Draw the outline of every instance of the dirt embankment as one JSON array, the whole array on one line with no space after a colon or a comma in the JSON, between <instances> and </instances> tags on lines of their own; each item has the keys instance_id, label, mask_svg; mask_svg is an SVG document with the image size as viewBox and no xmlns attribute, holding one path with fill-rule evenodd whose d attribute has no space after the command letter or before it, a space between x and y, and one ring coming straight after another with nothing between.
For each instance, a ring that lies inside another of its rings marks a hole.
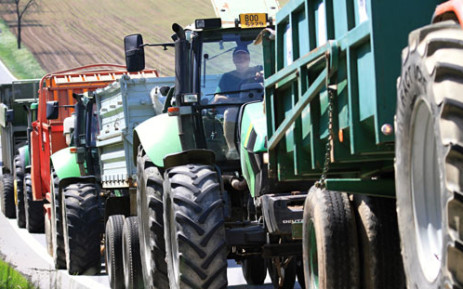
<instances>
[{"instance_id":1,"label":"dirt embankment","mask_svg":"<svg viewBox=\"0 0 463 289\"><path fill-rule=\"evenodd\" d=\"M86 0L37 0L37 5L29 10L24 16L22 36L23 42L34 54L45 71L50 72L64 70L75 67L95 63L108 63L125 64L123 46L123 39L126 34L141 33L146 43L152 43L171 42L171 24L176 22L183 26L190 24L197 18L214 17L214 12L210 0L144 0L140 1L122 0L100 0L96 1ZM145 49L147 67L158 69L162 75L173 75L174 52L172 48L166 51L158 47ZM0 4L1 17L6 21L13 33L17 32L16 17L13 4Z\"/></svg>"}]
</instances>

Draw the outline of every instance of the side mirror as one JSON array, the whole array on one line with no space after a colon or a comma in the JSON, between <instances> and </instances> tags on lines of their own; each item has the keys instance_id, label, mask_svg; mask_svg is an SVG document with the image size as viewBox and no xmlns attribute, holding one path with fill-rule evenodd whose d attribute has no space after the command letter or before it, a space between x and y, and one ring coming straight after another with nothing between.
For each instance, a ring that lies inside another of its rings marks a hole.
<instances>
[{"instance_id":1,"label":"side mirror","mask_svg":"<svg viewBox=\"0 0 463 289\"><path fill-rule=\"evenodd\" d=\"M125 55L127 71L130 72L135 72L143 70L145 67L145 60L143 42L142 36L139 34L133 34L125 37L124 40Z\"/></svg>"},{"instance_id":2,"label":"side mirror","mask_svg":"<svg viewBox=\"0 0 463 289\"><path fill-rule=\"evenodd\" d=\"M48 101L46 104L46 118L49 120L53 120L58 118L59 112L59 105L58 101Z\"/></svg>"}]
</instances>

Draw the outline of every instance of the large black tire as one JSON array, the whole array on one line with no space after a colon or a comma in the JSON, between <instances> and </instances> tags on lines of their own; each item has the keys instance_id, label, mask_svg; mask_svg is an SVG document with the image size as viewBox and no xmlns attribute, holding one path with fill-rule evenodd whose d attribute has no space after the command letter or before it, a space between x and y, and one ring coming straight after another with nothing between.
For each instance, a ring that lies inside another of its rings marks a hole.
<instances>
[{"instance_id":1,"label":"large black tire","mask_svg":"<svg viewBox=\"0 0 463 289\"><path fill-rule=\"evenodd\" d=\"M25 216L24 193L23 180L24 182L24 160L21 155L15 155L14 160L15 166L14 179L16 183L15 186L15 195L16 211L17 223L19 228L25 228L26 224Z\"/></svg>"},{"instance_id":2,"label":"large black tire","mask_svg":"<svg viewBox=\"0 0 463 289\"><path fill-rule=\"evenodd\" d=\"M16 218L16 213L14 197L14 179L12 175L10 174L5 174L2 179L3 189L1 192L1 209L4 215L8 218Z\"/></svg>"},{"instance_id":3,"label":"large black tire","mask_svg":"<svg viewBox=\"0 0 463 289\"><path fill-rule=\"evenodd\" d=\"M25 211L26 227L29 233L44 233L44 211L43 200L37 201L33 201L32 190L32 180L30 174L26 174L24 178L24 195Z\"/></svg>"},{"instance_id":4,"label":"large black tire","mask_svg":"<svg viewBox=\"0 0 463 289\"><path fill-rule=\"evenodd\" d=\"M164 194L164 224L166 240L166 257L168 269L170 288L227 288L227 250L225 234L223 207L223 201L217 174L211 167L202 165L186 165L172 168L165 173Z\"/></svg>"},{"instance_id":5,"label":"large black tire","mask_svg":"<svg viewBox=\"0 0 463 289\"><path fill-rule=\"evenodd\" d=\"M66 262L65 247L63 233L62 211L61 206L62 201L60 196L59 187L59 179L53 170L51 174L52 178L50 186L52 192L51 193L51 238L47 238L52 240L52 246L55 269L66 269Z\"/></svg>"},{"instance_id":6,"label":"large black tire","mask_svg":"<svg viewBox=\"0 0 463 289\"><path fill-rule=\"evenodd\" d=\"M242 262L242 272L245 279L248 285L261 285L264 283L267 273L267 269L265 259L259 255L252 255L245 258Z\"/></svg>"},{"instance_id":7,"label":"large black tire","mask_svg":"<svg viewBox=\"0 0 463 289\"><path fill-rule=\"evenodd\" d=\"M111 289L124 289L124 271L122 259L123 250L122 247L122 241L124 222L125 218L124 215L113 215L108 218L106 225L105 234L105 252L106 270L108 274L110 281L110 285Z\"/></svg>"},{"instance_id":8,"label":"large black tire","mask_svg":"<svg viewBox=\"0 0 463 289\"><path fill-rule=\"evenodd\" d=\"M398 231L395 199L379 198L358 195L354 197L354 203L356 210L356 219L359 244L361 271L362 288L367 289L405 289L406 287L401 254L400 251L400 240Z\"/></svg>"},{"instance_id":9,"label":"large black tire","mask_svg":"<svg viewBox=\"0 0 463 289\"><path fill-rule=\"evenodd\" d=\"M163 179L160 173L140 146L138 151L137 160L137 215L139 219L139 227L140 249L143 276L145 288L169 288L169 283L167 273L167 265L165 259L166 254L165 249L163 211L162 197L163 193L163 186L162 188Z\"/></svg>"},{"instance_id":10,"label":"large black tire","mask_svg":"<svg viewBox=\"0 0 463 289\"><path fill-rule=\"evenodd\" d=\"M273 285L274 289L290 289L294 288L297 272L297 265L295 257L283 258L285 257L275 257L266 260L269 275ZM280 269L280 274L278 271L278 266Z\"/></svg>"},{"instance_id":11,"label":"large black tire","mask_svg":"<svg viewBox=\"0 0 463 289\"><path fill-rule=\"evenodd\" d=\"M338 192L328 191L320 188L312 187L306 199L304 207L303 224L303 258L305 277L305 286L309 289L319 288L324 289L347 289L360 288L359 275L359 257L355 217L347 194Z\"/></svg>"},{"instance_id":12,"label":"large black tire","mask_svg":"<svg viewBox=\"0 0 463 289\"><path fill-rule=\"evenodd\" d=\"M130 217L126 218L123 230L123 257L124 279L125 289L142 289L144 288L140 254L139 231L138 221L137 217Z\"/></svg>"},{"instance_id":13,"label":"large black tire","mask_svg":"<svg viewBox=\"0 0 463 289\"><path fill-rule=\"evenodd\" d=\"M99 211L99 190L97 185L89 183L79 183L69 185L64 189L62 201L63 233L65 246L66 262L68 273L74 275L78 274L91 275L99 273L101 268L100 243L100 223L101 217Z\"/></svg>"},{"instance_id":14,"label":"large black tire","mask_svg":"<svg viewBox=\"0 0 463 289\"><path fill-rule=\"evenodd\" d=\"M460 26L451 22L445 22L427 26L412 32L409 37L409 46L402 52L402 72L398 84L396 122L396 182L398 219L402 248L402 252L408 288L430 289L441 288L463 288L463 227L460 222L463 218L463 98L461 94L463 90L463 32Z\"/></svg>"}]
</instances>

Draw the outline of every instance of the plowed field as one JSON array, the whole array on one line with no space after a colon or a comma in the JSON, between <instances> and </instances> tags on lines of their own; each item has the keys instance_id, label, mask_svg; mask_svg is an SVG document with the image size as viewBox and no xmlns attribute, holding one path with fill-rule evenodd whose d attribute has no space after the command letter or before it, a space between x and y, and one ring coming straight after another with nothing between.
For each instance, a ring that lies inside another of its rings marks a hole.
<instances>
[{"instance_id":1,"label":"plowed field","mask_svg":"<svg viewBox=\"0 0 463 289\"><path fill-rule=\"evenodd\" d=\"M145 43L171 42L170 37L173 33L171 29L172 22L176 22L183 26L190 24L197 18L214 17L214 11L210 0L72 0L37 0L38 5L30 9L24 16L22 37L24 43L34 54L46 72L57 71L94 63L110 63L125 64L123 46L123 39L126 34L139 33L143 35ZM145 50L147 67L158 69L162 75L173 75L173 48L166 51L158 47L150 47ZM16 33L15 16L12 4L2 4L0 6L1 17L6 21L13 33Z\"/></svg>"}]
</instances>

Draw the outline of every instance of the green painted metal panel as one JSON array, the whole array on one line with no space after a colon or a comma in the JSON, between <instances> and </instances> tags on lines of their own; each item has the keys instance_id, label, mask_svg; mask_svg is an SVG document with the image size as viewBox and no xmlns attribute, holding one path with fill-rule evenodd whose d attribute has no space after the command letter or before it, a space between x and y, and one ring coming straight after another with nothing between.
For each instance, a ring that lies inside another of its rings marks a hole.
<instances>
[{"instance_id":1,"label":"green painted metal panel","mask_svg":"<svg viewBox=\"0 0 463 289\"><path fill-rule=\"evenodd\" d=\"M263 102L256 102L245 105L240 126L241 135L240 136L240 153L241 157L240 160L243 176L246 180L252 196L254 197L256 193L255 188L256 176L258 172L253 170L251 163L250 154L255 153L261 153L266 152L266 133L267 135L266 119L263 108Z\"/></svg>"},{"instance_id":2,"label":"green painted metal panel","mask_svg":"<svg viewBox=\"0 0 463 289\"><path fill-rule=\"evenodd\" d=\"M57 175L60 180L67 178L74 177L81 177L79 166L77 163L76 154L71 152L71 147L67 147L55 153L51 156L51 160L55 171Z\"/></svg>"},{"instance_id":3,"label":"green painted metal panel","mask_svg":"<svg viewBox=\"0 0 463 289\"><path fill-rule=\"evenodd\" d=\"M329 156L332 175L348 177L361 177L384 169L391 170L394 154L394 135L383 135L380 128L385 124L393 124L396 97L395 84L400 72L401 51L406 45L409 32L428 23L439 0L429 1L412 0L408 1L336 0L292 0L276 14L276 39L264 41L265 83L269 158L269 176L282 181L318 179L325 157L330 123L329 110L330 104L327 91L327 83L334 89L333 105L331 151Z\"/></svg>"},{"instance_id":4,"label":"green painted metal panel","mask_svg":"<svg viewBox=\"0 0 463 289\"><path fill-rule=\"evenodd\" d=\"M178 118L174 116L170 116L166 114L161 114L146 120L135 128L136 133L147 154L156 166L160 167L164 167L163 161L164 157L170 154L182 152L178 129Z\"/></svg>"}]
</instances>

